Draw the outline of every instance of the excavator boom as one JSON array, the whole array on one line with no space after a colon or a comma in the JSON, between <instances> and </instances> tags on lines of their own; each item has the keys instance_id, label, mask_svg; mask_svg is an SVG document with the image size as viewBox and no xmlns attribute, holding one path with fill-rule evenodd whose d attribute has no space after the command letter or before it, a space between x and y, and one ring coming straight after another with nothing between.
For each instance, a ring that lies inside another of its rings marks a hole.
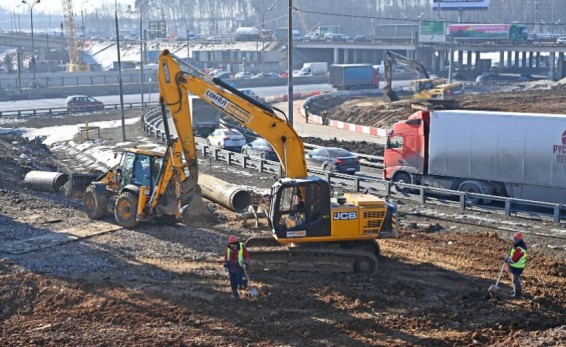
<instances>
[{"instance_id":1,"label":"excavator boom","mask_svg":"<svg viewBox=\"0 0 566 347\"><path fill-rule=\"evenodd\" d=\"M188 93L194 94L218 109L244 127L251 129L269 142L277 154L282 165L284 176L292 178L301 178L307 176L307 167L303 156L304 150L303 142L290 124L284 119L277 117L273 109L254 100L218 79L212 79L204 73L189 65L190 71L186 72L182 71L178 63L179 59L176 58L166 49L159 57L159 65L158 76L161 100L170 110L187 162L190 160L189 171L191 166L196 167L196 153L192 128L189 113Z\"/></svg>"},{"instance_id":2,"label":"excavator boom","mask_svg":"<svg viewBox=\"0 0 566 347\"><path fill-rule=\"evenodd\" d=\"M356 195L333 199L329 183L321 178L308 175L304 155L304 146L302 140L288 121L283 112L250 98L219 79L212 78L195 68L187 64L188 71L182 71L178 60L166 49L159 57L158 77L162 107L170 111L189 170L188 180L195 184L198 171L195 143L190 116L188 93L194 94L218 109L244 127L253 131L270 143L280 160L283 177L272 185L268 216L272 238L252 238L245 243L252 254L252 263L260 269L326 272L357 272L374 273L377 267L378 246L375 240L381 231L394 231L396 206L370 195Z\"/></svg>"}]
</instances>

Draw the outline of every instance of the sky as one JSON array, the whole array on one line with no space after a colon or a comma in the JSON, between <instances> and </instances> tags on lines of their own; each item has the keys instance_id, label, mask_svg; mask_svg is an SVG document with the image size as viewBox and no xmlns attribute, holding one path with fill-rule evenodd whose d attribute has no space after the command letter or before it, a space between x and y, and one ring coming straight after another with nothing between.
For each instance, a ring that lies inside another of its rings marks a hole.
<instances>
[{"instance_id":1,"label":"sky","mask_svg":"<svg viewBox=\"0 0 566 347\"><path fill-rule=\"evenodd\" d=\"M42 12L52 14L63 14L63 9L62 0L41 0L41 2L33 7L34 9L34 14L37 12ZM75 12L80 11L81 5L86 12L90 8L94 8L99 7L103 4L114 4L114 0L73 0L73 8ZM10 10L15 9L21 2L21 0L0 0L0 7ZM116 0L118 4L130 5L134 6L135 0ZM32 4L35 0L27 0L25 0ZM21 6L26 7L23 3Z\"/></svg>"}]
</instances>

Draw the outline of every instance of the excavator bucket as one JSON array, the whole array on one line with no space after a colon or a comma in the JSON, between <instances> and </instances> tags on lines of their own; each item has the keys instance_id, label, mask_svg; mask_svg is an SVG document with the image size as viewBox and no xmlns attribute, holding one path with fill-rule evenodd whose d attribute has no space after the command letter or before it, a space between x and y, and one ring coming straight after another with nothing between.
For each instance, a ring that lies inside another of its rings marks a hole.
<instances>
[{"instance_id":1,"label":"excavator bucket","mask_svg":"<svg viewBox=\"0 0 566 347\"><path fill-rule=\"evenodd\" d=\"M386 102L390 102L399 101L400 99L400 98L395 91L391 90L388 90L384 95L384 100L385 98Z\"/></svg>"}]
</instances>

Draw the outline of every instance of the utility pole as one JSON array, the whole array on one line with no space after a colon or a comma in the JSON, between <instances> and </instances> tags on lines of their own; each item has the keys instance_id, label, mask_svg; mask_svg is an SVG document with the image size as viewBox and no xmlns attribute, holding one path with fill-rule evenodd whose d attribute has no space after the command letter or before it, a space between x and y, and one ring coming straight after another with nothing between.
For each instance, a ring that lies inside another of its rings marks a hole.
<instances>
[{"instance_id":1,"label":"utility pole","mask_svg":"<svg viewBox=\"0 0 566 347\"><path fill-rule=\"evenodd\" d=\"M120 50L119 29L118 20L117 5L115 0L115 21L116 35L117 57L118 61L119 81L119 92L120 96L121 114L121 119L122 131L123 141L126 141L125 123L124 106L123 90L122 77L121 63Z\"/></svg>"},{"instance_id":2,"label":"utility pole","mask_svg":"<svg viewBox=\"0 0 566 347\"><path fill-rule=\"evenodd\" d=\"M189 40L189 35L190 31L191 30L187 29L187 65L189 62L189 60L191 56L191 48Z\"/></svg>"},{"instance_id":3,"label":"utility pole","mask_svg":"<svg viewBox=\"0 0 566 347\"><path fill-rule=\"evenodd\" d=\"M34 36L33 15L33 8L36 4L40 3L40 0L36 0L32 3L31 4L26 0L22 0L22 3L27 5L30 8L31 25L32 50L30 65L33 75L32 82L32 86L35 87L36 83L36 64L35 53Z\"/></svg>"},{"instance_id":4,"label":"utility pole","mask_svg":"<svg viewBox=\"0 0 566 347\"><path fill-rule=\"evenodd\" d=\"M292 60L293 34L293 30L292 19L293 9L292 0L288 0L288 117L291 127L293 127L293 91Z\"/></svg>"},{"instance_id":5,"label":"utility pole","mask_svg":"<svg viewBox=\"0 0 566 347\"><path fill-rule=\"evenodd\" d=\"M141 4L139 8L139 27L140 49L140 87L141 101L142 109L144 109L144 53L144 46L145 38L143 35L142 24L143 26L143 10L146 4L154 0L148 0Z\"/></svg>"}]
</instances>

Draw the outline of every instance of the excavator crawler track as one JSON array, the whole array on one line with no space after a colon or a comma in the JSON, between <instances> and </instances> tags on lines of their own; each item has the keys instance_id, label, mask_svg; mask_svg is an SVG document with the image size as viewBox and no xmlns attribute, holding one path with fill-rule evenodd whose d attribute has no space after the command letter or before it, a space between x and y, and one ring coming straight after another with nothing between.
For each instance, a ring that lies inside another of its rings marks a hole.
<instances>
[{"instance_id":1,"label":"excavator crawler track","mask_svg":"<svg viewBox=\"0 0 566 347\"><path fill-rule=\"evenodd\" d=\"M363 242L359 242L362 247L346 249L328 247L318 244L303 244L295 246L287 246L281 245L273 238L253 238L246 242L246 247L250 253L251 266L252 272L293 272L316 273L358 273L366 275L372 275L376 273L378 264L376 254L368 249Z\"/></svg>"}]
</instances>

